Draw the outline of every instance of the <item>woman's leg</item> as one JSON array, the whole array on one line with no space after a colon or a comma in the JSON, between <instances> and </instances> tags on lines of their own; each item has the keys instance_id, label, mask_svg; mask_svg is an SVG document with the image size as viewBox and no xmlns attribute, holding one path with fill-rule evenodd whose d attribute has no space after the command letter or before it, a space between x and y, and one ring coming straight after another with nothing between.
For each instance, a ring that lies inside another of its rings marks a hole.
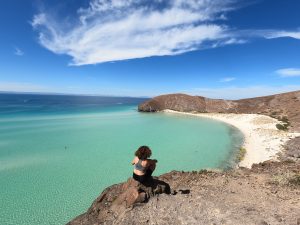
<instances>
[{"instance_id":1,"label":"woman's leg","mask_svg":"<svg viewBox=\"0 0 300 225\"><path fill-rule=\"evenodd\" d=\"M156 168L156 164L154 163L150 165L147 170L145 174L146 177L151 177L153 172L154 172L155 168Z\"/></svg>"},{"instance_id":2,"label":"woman's leg","mask_svg":"<svg viewBox=\"0 0 300 225\"><path fill-rule=\"evenodd\" d=\"M144 175L136 175L134 172L133 175L133 179L141 183L142 183L146 180L146 176Z\"/></svg>"}]
</instances>

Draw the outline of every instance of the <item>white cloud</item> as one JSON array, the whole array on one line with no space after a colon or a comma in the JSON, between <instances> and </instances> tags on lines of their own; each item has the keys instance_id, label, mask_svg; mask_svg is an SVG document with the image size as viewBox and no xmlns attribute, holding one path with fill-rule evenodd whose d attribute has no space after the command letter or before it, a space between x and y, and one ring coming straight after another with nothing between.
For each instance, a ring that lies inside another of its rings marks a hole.
<instances>
[{"instance_id":1,"label":"white cloud","mask_svg":"<svg viewBox=\"0 0 300 225\"><path fill-rule=\"evenodd\" d=\"M287 37L296 39L300 39L300 31L266 31L263 36L265 36L265 37L270 39L277 38Z\"/></svg>"},{"instance_id":2,"label":"white cloud","mask_svg":"<svg viewBox=\"0 0 300 225\"><path fill-rule=\"evenodd\" d=\"M45 12L35 15L32 22L32 26L39 31L39 40L42 46L57 54L66 54L72 57L72 64L77 65L93 64L105 62L147 57L153 56L174 55L198 49L204 48L208 46L214 47L214 44L223 45L244 42L236 38L229 37L227 26L215 23L214 21L225 19L225 13L234 9L234 4L236 0L193 0L189 1L177 0L163 0L146 1L140 0L136 1L130 0L92 0L88 8L82 8L78 10L78 22L70 29L66 28L60 23L58 18L53 18Z\"/></svg>"},{"instance_id":3,"label":"white cloud","mask_svg":"<svg viewBox=\"0 0 300 225\"><path fill-rule=\"evenodd\" d=\"M275 72L278 74L282 77L296 77L300 76L300 68L283 68L285 69L280 69Z\"/></svg>"},{"instance_id":4,"label":"white cloud","mask_svg":"<svg viewBox=\"0 0 300 225\"><path fill-rule=\"evenodd\" d=\"M235 10L243 4L237 0L156 0L151 1L141 0L90 0L89 6L85 8L79 8L76 14L72 16L72 22L68 21L69 15L65 15L65 18L53 18L52 14L45 11L33 16L32 26L38 31L40 44L49 50L57 54L63 54L71 56L73 65L83 65L156 56L174 55L199 49L220 47L225 45L244 44L255 38L264 38L269 39L287 37L300 39L300 30L293 31L275 30L238 30L225 25L228 12Z\"/></svg>"},{"instance_id":5,"label":"white cloud","mask_svg":"<svg viewBox=\"0 0 300 225\"><path fill-rule=\"evenodd\" d=\"M192 90L187 90L182 92L192 95L197 95L211 98L222 99L233 99L231 100L239 99L257 97L270 95L287 92L300 90L300 85L296 85L276 86L267 86L264 85L260 86L255 86L239 87L233 86L221 88L196 88Z\"/></svg>"},{"instance_id":6,"label":"white cloud","mask_svg":"<svg viewBox=\"0 0 300 225\"><path fill-rule=\"evenodd\" d=\"M235 77L227 77L220 79L219 82L230 82L236 79Z\"/></svg>"},{"instance_id":7,"label":"white cloud","mask_svg":"<svg viewBox=\"0 0 300 225\"><path fill-rule=\"evenodd\" d=\"M16 47L14 49L14 54L18 56L23 56L24 54L24 53L20 48Z\"/></svg>"}]
</instances>

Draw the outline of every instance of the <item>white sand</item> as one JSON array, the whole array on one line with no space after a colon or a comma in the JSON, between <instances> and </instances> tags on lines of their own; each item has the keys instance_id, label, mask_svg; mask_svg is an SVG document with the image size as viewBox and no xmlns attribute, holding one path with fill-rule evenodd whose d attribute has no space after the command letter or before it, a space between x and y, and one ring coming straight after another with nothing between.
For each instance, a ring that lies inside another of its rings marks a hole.
<instances>
[{"instance_id":1,"label":"white sand","mask_svg":"<svg viewBox=\"0 0 300 225\"><path fill-rule=\"evenodd\" d=\"M300 136L300 133L294 133L283 131L278 130L275 125L280 122L275 119L268 116L255 114L238 114L204 113L190 113L180 112L169 110L164 110L165 113L173 113L196 116L219 120L234 126L240 130L244 135L245 139L243 145L247 152L243 161L240 162L238 166L246 167L251 168L252 164L261 162L272 159L275 160L277 159L277 153L281 152L286 141L297 136Z\"/></svg>"}]
</instances>

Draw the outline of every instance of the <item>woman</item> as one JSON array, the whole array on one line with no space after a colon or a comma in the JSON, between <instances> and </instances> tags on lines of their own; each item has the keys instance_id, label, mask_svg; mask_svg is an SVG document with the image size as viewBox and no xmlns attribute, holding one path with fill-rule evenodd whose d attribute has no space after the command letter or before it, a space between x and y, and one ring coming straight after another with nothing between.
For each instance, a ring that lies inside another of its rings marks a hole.
<instances>
[{"instance_id":1,"label":"woman","mask_svg":"<svg viewBox=\"0 0 300 225\"><path fill-rule=\"evenodd\" d=\"M138 148L138 149L135 153L135 157L132 162L132 165L134 165L133 178L137 181L141 183L145 182L146 181L150 178L151 178L152 174L155 169L157 161L158 160L153 160L149 159L152 153L150 148L147 146L142 146Z\"/></svg>"}]
</instances>

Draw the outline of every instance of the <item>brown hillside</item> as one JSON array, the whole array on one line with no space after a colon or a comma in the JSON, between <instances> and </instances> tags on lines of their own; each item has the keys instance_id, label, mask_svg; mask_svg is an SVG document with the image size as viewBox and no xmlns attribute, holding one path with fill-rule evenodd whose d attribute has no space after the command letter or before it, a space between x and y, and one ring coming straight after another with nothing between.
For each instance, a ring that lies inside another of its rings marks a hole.
<instances>
[{"instance_id":1,"label":"brown hillside","mask_svg":"<svg viewBox=\"0 0 300 225\"><path fill-rule=\"evenodd\" d=\"M290 128L294 131L300 131L300 91L286 93L273 95L269 96L245 99L237 100L232 100L212 99L199 96L191 96L184 94L171 94L158 96L139 105L139 111L146 112L154 112L169 109L177 111L188 112L227 113L254 113L267 115L279 119L287 117L291 125Z\"/></svg>"}]
</instances>

